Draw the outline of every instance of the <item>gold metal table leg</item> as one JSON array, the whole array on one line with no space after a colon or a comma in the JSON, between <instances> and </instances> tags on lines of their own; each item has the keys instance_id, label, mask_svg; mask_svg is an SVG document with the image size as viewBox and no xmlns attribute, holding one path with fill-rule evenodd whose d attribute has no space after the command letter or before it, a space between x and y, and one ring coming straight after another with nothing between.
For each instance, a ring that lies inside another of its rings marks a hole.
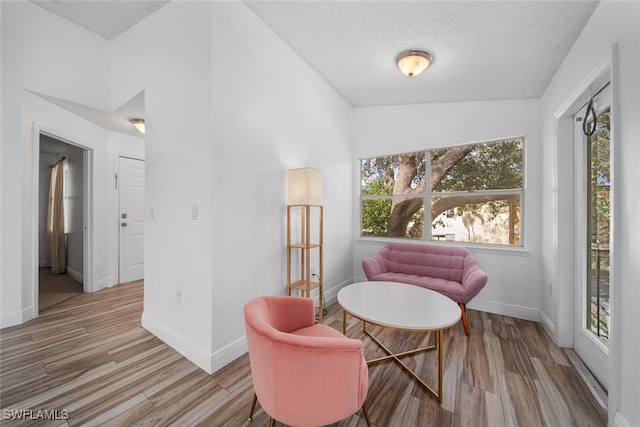
<instances>
[{"instance_id":1,"label":"gold metal table leg","mask_svg":"<svg viewBox=\"0 0 640 427\"><path fill-rule=\"evenodd\" d=\"M443 365L442 361L443 357L442 350L442 330L436 330L435 343L431 345L398 353L394 353L388 348L375 336L364 328L365 321L363 324L364 332L381 348L389 355L366 361L370 365L392 359L397 363L420 384L435 397L437 398L438 402L442 403L442 392L443 384L442 377ZM438 350L438 379L437 392L430 386L415 372L399 359L402 357L426 351L437 350Z\"/></svg>"},{"instance_id":2,"label":"gold metal table leg","mask_svg":"<svg viewBox=\"0 0 640 427\"><path fill-rule=\"evenodd\" d=\"M439 402L442 402L443 377L443 337L442 339L443 331L441 330L437 330L437 337L438 344L437 342L438 352L438 393L437 397Z\"/></svg>"},{"instance_id":3,"label":"gold metal table leg","mask_svg":"<svg viewBox=\"0 0 640 427\"><path fill-rule=\"evenodd\" d=\"M347 325L346 318L346 310L343 310L343 335L346 335L346 329Z\"/></svg>"}]
</instances>

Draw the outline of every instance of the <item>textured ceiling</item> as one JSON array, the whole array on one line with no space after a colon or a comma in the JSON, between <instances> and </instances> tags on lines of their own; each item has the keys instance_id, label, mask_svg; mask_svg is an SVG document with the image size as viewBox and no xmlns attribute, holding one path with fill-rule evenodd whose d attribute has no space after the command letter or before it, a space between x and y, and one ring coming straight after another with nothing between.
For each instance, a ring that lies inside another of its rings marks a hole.
<instances>
[{"instance_id":1,"label":"textured ceiling","mask_svg":"<svg viewBox=\"0 0 640 427\"><path fill-rule=\"evenodd\" d=\"M598 2L577 1L268 1L245 1L246 5L354 106L540 97L542 93L596 7ZM409 49L427 50L434 58L431 67L420 76L409 78L398 72L395 60L398 54Z\"/></svg>"},{"instance_id":2,"label":"textured ceiling","mask_svg":"<svg viewBox=\"0 0 640 427\"><path fill-rule=\"evenodd\" d=\"M109 40L113 39L169 2L169 0L137 0L133 1L109 0L28 0L52 12Z\"/></svg>"},{"instance_id":3,"label":"textured ceiling","mask_svg":"<svg viewBox=\"0 0 640 427\"><path fill-rule=\"evenodd\" d=\"M597 6L597 1L572 0L568 1L527 1L523 0L501 1L352 1L346 0L254 1L244 0L245 4L353 106L390 105L435 102L524 98L536 98L540 96ZM165 5L169 1L30 0L36 4L108 39L112 39ZM432 65L420 76L409 78L401 74L395 64L396 55L409 48L429 51L434 57ZM104 116L89 109L81 114L82 107L66 102L67 108L91 120L106 120ZM144 117L144 109L129 114ZM110 121L114 124L123 122L120 116ZM56 100L61 107L66 101Z\"/></svg>"}]
</instances>

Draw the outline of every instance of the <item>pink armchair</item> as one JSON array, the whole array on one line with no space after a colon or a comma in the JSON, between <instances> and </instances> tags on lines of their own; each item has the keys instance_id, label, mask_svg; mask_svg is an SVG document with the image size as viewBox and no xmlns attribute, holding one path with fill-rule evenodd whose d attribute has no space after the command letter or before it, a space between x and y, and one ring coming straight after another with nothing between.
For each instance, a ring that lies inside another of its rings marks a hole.
<instances>
[{"instance_id":1,"label":"pink armchair","mask_svg":"<svg viewBox=\"0 0 640 427\"><path fill-rule=\"evenodd\" d=\"M368 425L370 424L365 404L368 388L368 369L363 353L362 341L348 338L336 330L323 324L316 324L313 300L309 298L284 296L267 296L251 300L244 307L245 322L251 370L255 393L251 409L251 420L257 399L265 411L271 418L270 425L275 425L275 419L290 426L303 427L314 427L334 423L352 415L362 408Z\"/></svg>"}]
</instances>

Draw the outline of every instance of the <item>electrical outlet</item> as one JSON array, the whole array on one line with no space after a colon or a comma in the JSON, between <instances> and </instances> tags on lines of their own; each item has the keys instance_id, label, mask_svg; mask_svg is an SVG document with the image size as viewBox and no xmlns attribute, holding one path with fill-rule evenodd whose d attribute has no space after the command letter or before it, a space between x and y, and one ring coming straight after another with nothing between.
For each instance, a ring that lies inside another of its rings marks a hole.
<instances>
[{"instance_id":1,"label":"electrical outlet","mask_svg":"<svg viewBox=\"0 0 640 427\"><path fill-rule=\"evenodd\" d=\"M180 289L178 289L176 293L176 300L178 304L181 304L182 302L182 290Z\"/></svg>"},{"instance_id":2,"label":"electrical outlet","mask_svg":"<svg viewBox=\"0 0 640 427\"><path fill-rule=\"evenodd\" d=\"M317 277L317 269L315 267L311 267L310 269L311 277Z\"/></svg>"}]
</instances>

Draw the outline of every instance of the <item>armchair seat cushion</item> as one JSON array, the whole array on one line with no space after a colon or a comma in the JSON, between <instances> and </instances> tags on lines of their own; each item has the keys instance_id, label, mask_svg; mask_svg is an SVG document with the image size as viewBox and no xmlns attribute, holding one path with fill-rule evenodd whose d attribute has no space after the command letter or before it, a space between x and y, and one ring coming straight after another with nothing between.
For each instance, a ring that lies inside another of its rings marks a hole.
<instances>
[{"instance_id":1,"label":"armchair seat cushion","mask_svg":"<svg viewBox=\"0 0 640 427\"><path fill-rule=\"evenodd\" d=\"M302 328L295 331L291 332L291 334L302 336L314 337L333 338L347 338L343 334L333 328L323 324L315 324L315 325Z\"/></svg>"}]
</instances>

